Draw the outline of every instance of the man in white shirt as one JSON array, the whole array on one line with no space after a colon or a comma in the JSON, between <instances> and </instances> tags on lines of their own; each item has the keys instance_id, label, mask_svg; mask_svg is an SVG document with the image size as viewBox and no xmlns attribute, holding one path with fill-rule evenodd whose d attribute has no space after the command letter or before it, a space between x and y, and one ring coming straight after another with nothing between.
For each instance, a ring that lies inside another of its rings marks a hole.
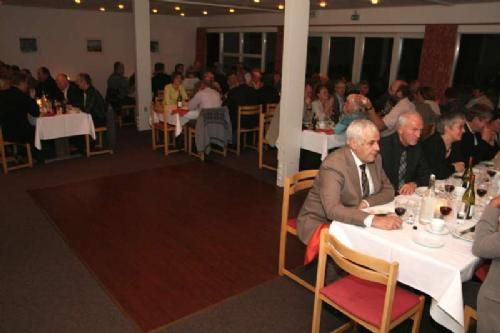
<instances>
[{"instance_id":1,"label":"man in white shirt","mask_svg":"<svg viewBox=\"0 0 500 333\"><path fill-rule=\"evenodd\" d=\"M205 81L199 81L199 89L197 92L189 102L189 109L192 111L201 111L201 109L221 107L222 103L221 98L219 92L209 87Z\"/></svg>"}]
</instances>

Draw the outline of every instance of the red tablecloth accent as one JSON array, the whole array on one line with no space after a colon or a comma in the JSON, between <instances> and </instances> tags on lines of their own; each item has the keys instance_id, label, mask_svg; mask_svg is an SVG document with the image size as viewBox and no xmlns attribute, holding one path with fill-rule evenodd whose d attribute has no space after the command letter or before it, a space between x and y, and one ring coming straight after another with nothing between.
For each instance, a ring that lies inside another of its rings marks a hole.
<instances>
[{"instance_id":1,"label":"red tablecloth accent","mask_svg":"<svg viewBox=\"0 0 500 333\"><path fill-rule=\"evenodd\" d=\"M475 272L475 276L483 283L489 271L491 262L486 262L479 266Z\"/></svg>"},{"instance_id":2,"label":"red tablecloth accent","mask_svg":"<svg viewBox=\"0 0 500 333\"><path fill-rule=\"evenodd\" d=\"M49 112L51 113L41 113L40 116L45 117L49 117L54 116L57 114L53 112Z\"/></svg>"},{"instance_id":3,"label":"red tablecloth accent","mask_svg":"<svg viewBox=\"0 0 500 333\"><path fill-rule=\"evenodd\" d=\"M320 240L321 231L325 228L327 228L330 226L327 224L321 224L316 227L316 228L308 242L305 255L304 262L305 265L313 261L318 255L319 254Z\"/></svg>"},{"instance_id":4,"label":"red tablecloth accent","mask_svg":"<svg viewBox=\"0 0 500 333\"><path fill-rule=\"evenodd\" d=\"M178 115L183 116L189 112L189 110L181 108L178 108L173 110L172 109L171 114L180 114Z\"/></svg>"}]
</instances>

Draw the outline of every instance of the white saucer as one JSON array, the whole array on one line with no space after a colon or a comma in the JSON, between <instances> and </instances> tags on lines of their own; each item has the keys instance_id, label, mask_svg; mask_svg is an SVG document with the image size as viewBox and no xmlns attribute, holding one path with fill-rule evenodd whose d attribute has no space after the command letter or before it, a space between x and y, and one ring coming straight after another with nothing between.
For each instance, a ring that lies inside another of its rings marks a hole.
<instances>
[{"instance_id":1,"label":"white saucer","mask_svg":"<svg viewBox=\"0 0 500 333\"><path fill-rule=\"evenodd\" d=\"M439 248L444 246L446 242L445 243L445 238L435 236L424 233L417 233L413 236L412 240L416 243L422 246L432 248Z\"/></svg>"},{"instance_id":2,"label":"white saucer","mask_svg":"<svg viewBox=\"0 0 500 333\"><path fill-rule=\"evenodd\" d=\"M430 233L437 235L447 235L449 232L448 228L445 225L441 231L435 231L432 229L430 224L426 224L428 225L425 225L425 230Z\"/></svg>"},{"instance_id":3,"label":"white saucer","mask_svg":"<svg viewBox=\"0 0 500 333\"><path fill-rule=\"evenodd\" d=\"M473 242L475 238L475 232L468 232L462 235L461 235L459 230L454 230L452 233L453 236L469 242Z\"/></svg>"}]
</instances>

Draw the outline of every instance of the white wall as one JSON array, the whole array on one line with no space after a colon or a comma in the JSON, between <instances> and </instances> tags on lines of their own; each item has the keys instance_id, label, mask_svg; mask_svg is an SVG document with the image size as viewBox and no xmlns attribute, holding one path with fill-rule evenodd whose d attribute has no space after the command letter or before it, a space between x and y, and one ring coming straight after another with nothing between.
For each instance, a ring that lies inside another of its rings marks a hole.
<instances>
[{"instance_id":1,"label":"white wall","mask_svg":"<svg viewBox=\"0 0 500 333\"><path fill-rule=\"evenodd\" d=\"M0 9L0 61L30 69L34 75L38 67L47 66L53 74L64 72L73 77L80 72L88 72L93 79L96 87L105 94L107 76L111 73L113 63L118 60L125 64L127 77L134 71L135 63L133 17L131 13L101 12L9 6L3 5ZM196 37L196 29L200 19L158 15L153 15L151 19L151 39L160 41L160 53L152 53L152 63L159 61L165 62L168 71L172 70L175 63L180 62L191 64L194 60ZM20 37L37 37L38 53L20 53L19 42ZM99 53L89 53L86 49L86 39L102 39L103 52Z\"/></svg>"}]
</instances>

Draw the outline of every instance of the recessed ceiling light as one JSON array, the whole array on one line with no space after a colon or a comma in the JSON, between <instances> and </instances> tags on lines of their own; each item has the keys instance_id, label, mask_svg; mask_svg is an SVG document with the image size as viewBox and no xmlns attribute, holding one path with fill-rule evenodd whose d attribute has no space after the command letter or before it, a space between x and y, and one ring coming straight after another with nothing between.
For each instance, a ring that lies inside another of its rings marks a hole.
<instances>
[{"instance_id":1,"label":"recessed ceiling light","mask_svg":"<svg viewBox=\"0 0 500 333\"><path fill-rule=\"evenodd\" d=\"M122 10L126 7L124 5L120 3L119 5L118 3L118 8Z\"/></svg>"},{"instance_id":2,"label":"recessed ceiling light","mask_svg":"<svg viewBox=\"0 0 500 333\"><path fill-rule=\"evenodd\" d=\"M284 4L279 3L281 4L278 5L278 9L281 10L283 10L285 8Z\"/></svg>"},{"instance_id":3,"label":"recessed ceiling light","mask_svg":"<svg viewBox=\"0 0 500 333\"><path fill-rule=\"evenodd\" d=\"M158 9L154 9L156 8L152 9L152 11L154 14L158 13Z\"/></svg>"},{"instance_id":4,"label":"recessed ceiling light","mask_svg":"<svg viewBox=\"0 0 500 333\"><path fill-rule=\"evenodd\" d=\"M102 12L105 12L106 10L106 8L105 7L101 7L98 9Z\"/></svg>"},{"instance_id":5,"label":"recessed ceiling light","mask_svg":"<svg viewBox=\"0 0 500 333\"><path fill-rule=\"evenodd\" d=\"M254 3L260 3L260 0L254 0Z\"/></svg>"},{"instance_id":6,"label":"recessed ceiling light","mask_svg":"<svg viewBox=\"0 0 500 333\"><path fill-rule=\"evenodd\" d=\"M204 10L203 13L203 15L208 15L208 11Z\"/></svg>"},{"instance_id":7,"label":"recessed ceiling light","mask_svg":"<svg viewBox=\"0 0 500 333\"><path fill-rule=\"evenodd\" d=\"M371 0L372 5L377 5L379 2L379 0Z\"/></svg>"},{"instance_id":8,"label":"recessed ceiling light","mask_svg":"<svg viewBox=\"0 0 500 333\"><path fill-rule=\"evenodd\" d=\"M75 0L73 1L77 4L80 4L81 2L81 0Z\"/></svg>"},{"instance_id":9,"label":"recessed ceiling light","mask_svg":"<svg viewBox=\"0 0 500 333\"><path fill-rule=\"evenodd\" d=\"M327 2L325 1L320 1L319 6L323 8L327 6Z\"/></svg>"},{"instance_id":10,"label":"recessed ceiling light","mask_svg":"<svg viewBox=\"0 0 500 333\"><path fill-rule=\"evenodd\" d=\"M180 11L181 9L181 7L179 6L175 6L175 8L173 8L177 11Z\"/></svg>"},{"instance_id":11,"label":"recessed ceiling light","mask_svg":"<svg viewBox=\"0 0 500 333\"><path fill-rule=\"evenodd\" d=\"M186 13L181 12L180 15L181 16L183 16L184 18L185 14Z\"/></svg>"},{"instance_id":12,"label":"recessed ceiling light","mask_svg":"<svg viewBox=\"0 0 500 333\"><path fill-rule=\"evenodd\" d=\"M229 11L231 13L235 13L235 9L234 8L230 8Z\"/></svg>"}]
</instances>

